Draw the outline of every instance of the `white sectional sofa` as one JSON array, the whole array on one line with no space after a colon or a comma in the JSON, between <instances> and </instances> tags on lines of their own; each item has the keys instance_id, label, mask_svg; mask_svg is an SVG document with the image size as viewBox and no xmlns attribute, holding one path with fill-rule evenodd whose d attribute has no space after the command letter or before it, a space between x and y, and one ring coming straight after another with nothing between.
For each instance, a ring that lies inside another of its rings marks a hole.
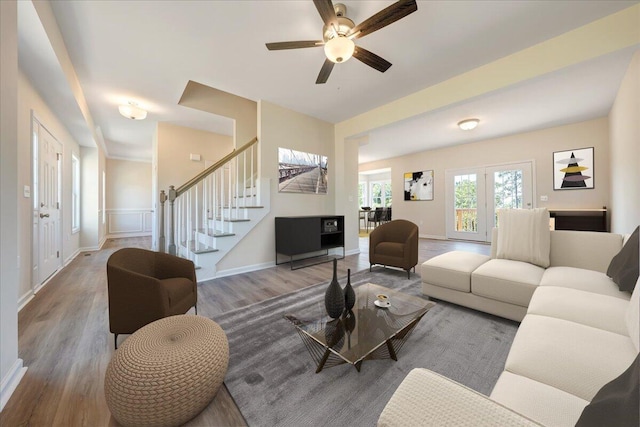
<instances>
[{"instance_id":1,"label":"white sectional sofa","mask_svg":"<svg viewBox=\"0 0 640 427\"><path fill-rule=\"evenodd\" d=\"M522 320L501 374L490 396L486 397L426 369L414 369L401 384L379 418L378 426L471 425L478 426L517 425L574 426L585 408L603 386L618 377L633 364L640 350L640 278L636 283L633 293L621 292L618 287L605 273L611 260L620 250L628 237L609 233L554 231L551 235L550 267L544 268L519 261L495 258L496 250L492 250L492 258L453 252L426 262L422 267L423 289L427 295L516 320Z\"/></svg>"},{"instance_id":2,"label":"white sectional sofa","mask_svg":"<svg viewBox=\"0 0 640 427\"><path fill-rule=\"evenodd\" d=\"M447 301L518 321L523 319L535 290L541 287L552 286L560 284L564 287L587 290L597 289L599 293L627 300L631 297L628 292L620 292L617 286L605 273L611 260L622 248L628 237L619 234L577 231L550 231L549 267L545 268L526 262L496 258L497 250L498 230L494 228L491 251L491 257L473 253L454 251L432 258L421 265L423 293L431 297Z\"/></svg>"}]
</instances>

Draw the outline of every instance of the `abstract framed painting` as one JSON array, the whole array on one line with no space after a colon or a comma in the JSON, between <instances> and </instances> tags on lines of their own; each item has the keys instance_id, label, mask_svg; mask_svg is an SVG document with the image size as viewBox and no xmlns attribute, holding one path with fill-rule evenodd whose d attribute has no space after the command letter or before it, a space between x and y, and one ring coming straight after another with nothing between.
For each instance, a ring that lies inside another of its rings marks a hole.
<instances>
[{"instance_id":1,"label":"abstract framed painting","mask_svg":"<svg viewBox=\"0 0 640 427\"><path fill-rule=\"evenodd\" d=\"M584 148L554 152L553 155L553 190L561 190L594 189L595 185L594 160L594 147Z\"/></svg>"},{"instance_id":2,"label":"abstract framed painting","mask_svg":"<svg viewBox=\"0 0 640 427\"><path fill-rule=\"evenodd\" d=\"M404 201L429 201L433 200L433 186L434 170L424 170L426 171L404 173Z\"/></svg>"},{"instance_id":3,"label":"abstract framed painting","mask_svg":"<svg viewBox=\"0 0 640 427\"><path fill-rule=\"evenodd\" d=\"M285 148L278 148L279 170L279 192L286 193L296 193L317 194L326 195L327 191L328 178L327 173L328 169L327 166L328 160L326 156Z\"/></svg>"}]
</instances>

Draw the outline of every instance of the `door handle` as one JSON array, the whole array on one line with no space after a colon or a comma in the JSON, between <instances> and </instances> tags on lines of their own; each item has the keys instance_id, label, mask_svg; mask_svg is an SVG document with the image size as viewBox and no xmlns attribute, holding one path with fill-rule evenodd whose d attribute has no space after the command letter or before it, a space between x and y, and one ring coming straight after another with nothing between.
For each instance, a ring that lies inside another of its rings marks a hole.
<instances>
[{"instance_id":1,"label":"door handle","mask_svg":"<svg viewBox=\"0 0 640 427\"><path fill-rule=\"evenodd\" d=\"M41 217L39 218L44 218L46 217L47 218L51 216L48 214L42 214L42 212L39 216Z\"/></svg>"}]
</instances>

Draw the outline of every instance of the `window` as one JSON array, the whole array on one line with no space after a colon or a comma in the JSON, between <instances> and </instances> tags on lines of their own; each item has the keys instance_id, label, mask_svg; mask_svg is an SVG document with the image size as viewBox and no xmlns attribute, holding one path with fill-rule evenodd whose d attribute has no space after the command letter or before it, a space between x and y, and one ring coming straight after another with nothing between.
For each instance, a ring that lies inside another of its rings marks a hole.
<instances>
[{"instance_id":1,"label":"window","mask_svg":"<svg viewBox=\"0 0 640 427\"><path fill-rule=\"evenodd\" d=\"M102 224L106 224L106 171L103 170L102 175Z\"/></svg>"},{"instance_id":2,"label":"window","mask_svg":"<svg viewBox=\"0 0 640 427\"><path fill-rule=\"evenodd\" d=\"M386 181L382 182L371 182L370 185L371 203L371 207L390 207L392 203L392 198L391 185L390 181Z\"/></svg>"},{"instance_id":3,"label":"window","mask_svg":"<svg viewBox=\"0 0 640 427\"><path fill-rule=\"evenodd\" d=\"M72 154L72 185L71 192L72 190L71 200L72 210L71 208L72 218L72 233L77 233L80 229L80 162L76 155Z\"/></svg>"},{"instance_id":4,"label":"window","mask_svg":"<svg viewBox=\"0 0 640 427\"><path fill-rule=\"evenodd\" d=\"M368 206L368 202L367 191L366 192L367 187L366 182L360 182L358 186L358 205L359 207Z\"/></svg>"}]
</instances>

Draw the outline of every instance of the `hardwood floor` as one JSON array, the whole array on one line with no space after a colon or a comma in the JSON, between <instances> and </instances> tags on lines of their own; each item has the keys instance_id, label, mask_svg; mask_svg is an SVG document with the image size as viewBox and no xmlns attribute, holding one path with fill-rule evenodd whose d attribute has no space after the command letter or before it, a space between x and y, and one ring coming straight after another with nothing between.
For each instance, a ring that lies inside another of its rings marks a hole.
<instances>
[{"instance_id":1,"label":"hardwood floor","mask_svg":"<svg viewBox=\"0 0 640 427\"><path fill-rule=\"evenodd\" d=\"M104 373L113 353L113 336L109 332L106 275L106 262L111 253L122 247L150 247L150 238L110 239L100 251L82 253L56 275L19 314L19 353L28 371L0 415L0 426L117 426L107 407L103 390ZM199 285L198 313L208 317L330 279L332 272L332 263L326 263L292 271L286 264L254 272L221 278ZM211 404L197 417L189 422L187 426L245 426L245 421L224 385ZM419 245L419 263L415 273L420 274L419 264L434 256L453 250L463 250L489 254L489 245L467 242L442 241L421 239ZM368 238L360 238L361 254L349 256L338 262L338 276L346 276L347 267L354 273L368 268Z\"/></svg>"}]
</instances>

